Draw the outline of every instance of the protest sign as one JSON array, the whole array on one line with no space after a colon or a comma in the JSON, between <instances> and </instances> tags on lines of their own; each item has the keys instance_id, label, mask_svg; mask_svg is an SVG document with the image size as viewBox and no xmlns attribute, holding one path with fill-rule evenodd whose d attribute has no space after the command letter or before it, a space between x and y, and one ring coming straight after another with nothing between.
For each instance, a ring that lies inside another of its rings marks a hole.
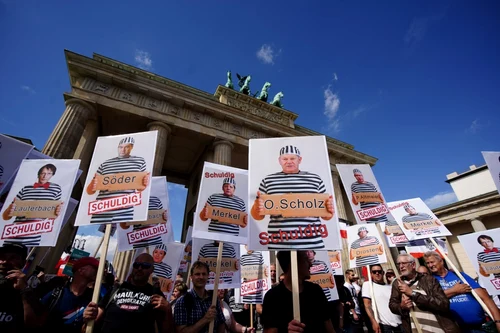
<instances>
[{"instance_id":1,"label":"protest sign","mask_svg":"<svg viewBox=\"0 0 500 333\"><path fill-rule=\"evenodd\" d=\"M20 243L30 247L37 246L55 246L62 223L69 203L72 190L80 162L80 160L57 160L53 159L45 160L23 160L7 197L6 202L1 211L2 218L0 222L1 232L0 245L7 243Z\"/></svg>"},{"instance_id":2,"label":"protest sign","mask_svg":"<svg viewBox=\"0 0 500 333\"><path fill-rule=\"evenodd\" d=\"M9 189L7 185L12 183L10 181L14 176L20 165L22 160L34 149L34 146L28 144L10 137L0 134L0 195L7 191Z\"/></svg>"},{"instance_id":3,"label":"protest sign","mask_svg":"<svg viewBox=\"0 0 500 333\"><path fill-rule=\"evenodd\" d=\"M246 202L248 185L248 172L244 170L211 163L205 162L202 175L197 205L197 211L194 216L193 237L198 238L211 239L243 244L247 243L248 231L247 225L248 221L247 206Z\"/></svg>"},{"instance_id":4,"label":"protest sign","mask_svg":"<svg viewBox=\"0 0 500 333\"><path fill-rule=\"evenodd\" d=\"M240 254L239 244L224 242L222 252L222 259L220 265L220 275L218 289L239 288L241 283L240 264L239 262ZM217 258L219 245L218 241L193 238L193 248L192 253L193 257L208 264L210 269L209 278L206 287L207 290L214 289L215 272L217 265Z\"/></svg>"},{"instance_id":5,"label":"protest sign","mask_svg":"<svg viewBox=\"0 0 500 333\"><path fill-rule=\"evenodd\" d=\"M387 262L386 255L382 240L380 239L380 235L375 224L367 224L363 225L356 225L347 227L349 250L350 268L359 267L376 264L379 264Z\"/></svg>"},{"instance_id":6,"label":"protest sign","mask_svg":"<svg viewBox=\"0 0 500 333\"><path fill-rule=\"evenodd\" d=\"M179 268L180 273L184 273L188 271L188 267L191 262L192 252L192 226L189 226L188 229L186 236L184 248L184 251Z\"/></svg>"},{"instance_id":7,"label":"protest sign","mask_svg":"<svg viewBox=\"0 0 500 333\"><path fill-rule=\"evenodd\" d=\"M460 242L464 248L478 275L481 283L487 290L490 295L500 295L500 248L495 246L495 242L500 243L500 228L497 228L473 233L465 235L457 236Z\"/></svg>"},{"instance_id":8,"label":"protest sign","mask_svg":"<svg viewBox=\"0 0 500 333\"><path fill-rule=\"evenodd\" d=\"M148 220L140 222L123 222L119 224L117 236L117 244L119 252L161 244L174 242L172 224L169 218L168 196L166 179L163 175L162 177L152 177L151 192L148 207Z\"/></svg>"},{"instance_id":9,"label":"protest sign","mask_svg":"<svg viewBox=\"0 0 500 333\"><path fill-rule=\"evenodd\" d=\"M446 246L446 242L442 239L436 238L435 240L440 248L436 248L433 243L430 239L423 239L411 241L409 243L405 248L407 252L411 255L416 258L422 258L426 252L431 251L435 251L439 253L443 257L449 253ZM445 252L441 253L441 248Z\"/></svg>"},{"instance_id":10,"label":"protest sign","mask_svg":"<svg viewBox=\"0 0 500 333\"><path fill-rule=\"evenodd\" d=\"M99 137L97 140L77 215L75 225L79 226L86 225L144 221L148 219L148 210L151 186L151 175L154 159L157 135L157 131L146 132L104 137Z\"/></svg>"},{"instance_id":11,"label":"protest sign","mask_svg":"<svg viewBox=\"0 0 500 333\"><path fill-rule=\"evenodd\" d=\"M327 251L328 257L329 257L330 267L331 270L333 275L339 275L343 276L344 274L342 268L342 261L341 252L339 251Z\"/></svg>"},{"instance_id":12,"label":"protest sign","mask_svg":"<svg viewBox=\"0 0 500 333\"><path fill-rule=\"evenodd\" d=\"M69 257L69 260L65 266L62 272L63 275L72 276L73 276L73 270L72 272L73 265L76 261L82 258L91 256L90 255L90 253L79 249L73 248Z\"/></svg>"},{"instance_id":13,"label":"protest sign","mask_svg":"<svg viewBox=\"0 0 500 333\"><path fill-rule=\"evenodd\" d=\"M320 251L308 250L307 253L308 258L311 263L310 272L310 277L309 281L318 284L322 288L325 295L328 301L333 301L339 299L337 288L335 284L335 281L331 267L331 263L332 257L336 260L339 259L333 251ZM340 252L335 251L338 255ZM332 256L330 256L330 252Z\"/></svg>"},{"instance_id":14,"label":"protest sign","mask_svg":"<svg viewBox=\"0 0 500 333\"><path fill-rule=\"evenodd\" d=\"M492 177L498 192L500 193L500 152L482 152L482 154L487 164L490 173Z\"/></svg>"},{"instance_id":15,"label":"protest sign","mask_svg":"<svg viewBox=\"0 0 500 333\"><path fill-rule=\"evenodd\" d=\"M271 288L270 265L270 256L268 251L256 251L248 250L248 247L244 245L240 245L240 251L241 255L240 259L241 273L241 285L240 290L242 297L242 302L249 304L262 304L266 292Z\"/></svg>"},{"instance_id":16,"label":"protest sign","mask_svg":"<svg viewBox=\"0 0 500 333\"><path fill-rule=\"evenodd\" d=\"M249 185L248 204L251 205L249 227L249 248L256 250L304 250L308 249L325 250L333 250L341 248L338 220L338 216L334 213L335 201L329 160L325 137L321 136L309 136L305 137L294 137L250 140L249 155Z\"/></svg>"},{"instance_id":17,"label":"protest sign","mask_svg":"<svg viewBox=\"0 0 500 333\"><path fill-rule=\"evenodd\" d=\"M388 205L392 214L409 241L434 237L451 236L451 234L447 228L439 220L432 211L420 198L414 198L405 200L390 202Z\"/></svg>"}]
</instances>

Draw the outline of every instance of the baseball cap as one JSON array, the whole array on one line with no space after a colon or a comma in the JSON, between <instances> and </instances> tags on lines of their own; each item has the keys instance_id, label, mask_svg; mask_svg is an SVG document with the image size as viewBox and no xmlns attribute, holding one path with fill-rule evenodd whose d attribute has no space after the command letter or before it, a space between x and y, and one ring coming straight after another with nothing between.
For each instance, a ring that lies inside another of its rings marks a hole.
<instances>
[{"instance_id":1,"label":"baseball cap","mask_svg":"<svg viewBox=\"0 0 500 333\"><path fill-rule=\"evenodd\" d=\"M95 268L96 269L98 269L99 264L99 260L93 257L84 257L79 259L73 264L72 271L75 272L79 269L85 266L89 265Z\"/></svg>"},{"instance_id":2,"label":"baseball cap","mask_svg":"<svg viewBox=\"0 0 500 333\"><path fill-rule=\"evenodd\" d=\"M367 228L365 227L360 227L358 230L358 236L360 232L364 231L368 232Z\"/></svg>"},{"instance_id":3,"label":"baseball cap","mask_svg":"<svg viewBox=\"0 0 500 333\"><path fill-rule=\"evenodd\" d=\"M25 258L26 259L28 252L27 248L25 245L21 244L13 243L15 244L8 243L10 244L5 244L1 247L0 248L0 253L15 253L20 255L24 261Z\"/></svg>"},{"instance_id":4,"label":"baseball cap","mask_svg":"<svg viewBox=\"0 0 500 333\"><path fill-rule=\"evenodd\" d=\"M230 177L226 178L223 181L223 185L226 184L230 184L236 186L236 183L234 178Z\"/></svg>"}]
</instances>

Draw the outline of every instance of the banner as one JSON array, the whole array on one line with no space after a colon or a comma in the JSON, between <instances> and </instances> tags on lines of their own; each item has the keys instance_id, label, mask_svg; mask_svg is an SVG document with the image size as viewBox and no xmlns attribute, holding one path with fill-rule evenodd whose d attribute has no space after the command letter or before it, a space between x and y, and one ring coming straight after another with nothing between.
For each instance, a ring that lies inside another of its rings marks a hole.
<instances>
[{"instance_id":1,"label":"banner","mask_svg":"<svg viewBox=\"0 0 500 333\"><path fill-rule=\"evenodd\" d=\"M248 218L246 201L248 188L248 172L244 170L211 163L205 162L202 175L197 205L197 210L194 217L193 236L195 238L211 239L243 244L247 243L248 233Z\"/></svg>"},{"instance_id":2,"label":"banner","mask_svg":"<svg viewBox=\"0 0 500 333\"><path fill-rule=\"evenodd\" d=\"M413 240L423 239L433 237L451 236L451 234L441 221L436 217L430 208L419 198L415 198L406 200L390 202L388 205L392 214L408 239Z\"/></svg>"},{"instance_id":3,"label":"banner","mask_svg":"<svg viewBox=\"0 0 500 333\"><path fill-rule=\"evenodd\" d=\"M219 289L239 288L241 283L240 266L239 260L240 256L240 251L239 244L224 242L223 245L219 284ZM218 241L193 238L193 261L194 259L206 262L209 266L210 270L209 277L206 287L207 290L213 290L217 263L217 258L219 243Z\"/></svg>"},{"instance_id":4,"label":"banner","mask_svg":"<svg viewBox=\"0 0 500 333\"><path fill-rule=\"evenodd\" d=\"M249 147L249 187L248 202L250 210L249 248L255 250L304 250L308 249L323 250L333 250L341 248L340 235L337 215L334 210L336 206L326 141L324 136L306 136L265 139L251 139Z\"/></svg>"},{"instance_id":5,"label":"banner","mask_svg":"<svg viewBox=\"0 0 500 333\"><path fill-rule=\"evenodd\" d=\"M500 248L494 245L500 243L500 228L495 229L491 229L460 236L458 238L478 274L480 282L487 290L490 295L500 295Z\"/></svg>"},{"instance_id":6,"label":"banner","mask_svg":"<svg viewBox=\"0 0 500 333\"><path fill-rule=\"evenodd\" d=\"M350 268L361 267L368 265L379 264L387 262L386 255L382 240L380 238L376 225L372 224L366 224L364 225L356 225L347 227Z\"/></svg>"},{"instance_id":7,"label":"banner","mask_svg":"<svg viewBox=\"0 0 500 333\"><path fill-rule=\"evenodd\" d=\"M180 263L179 270L180 273L184 273L188 271L188 266L192 261L192 226L189 226L188 229L186 236L184 248L184 252Z\"/></svg>"},{"instance_id":8,"label":"banner","mask_svg":"<svg viewBox=\"0 0 500 333\"><path fill-rule=\"evenodd\" d=\"M151 176L155 153L157 136L157 131L146 132L104 137L98 137L88 172L75 224L76 226L100 224L143 221L147 220L151 185Z\"/></svg>"},{"instance_id":9,"label":"banner","mask_svg":"<svg viewBox=\"0 0 500 333\"><path fill-rule=\"evenodd\" d=\"M328 302L340 299L339 298L337 287L335 283L334 275L331 268L331 261L330 252L332 252L332 256L336 259L334 255L333 251L320 251L308 250L307 253L308 258L311 263L310 272L310 276L309 281L318 284L323 290ZM335 251L339 254L339 252Z\"/></svg>"},{"instance_id":10,"label":"banner","mask_svg":"<svg viewBox=\"0 0 500 333\"><path fill-rule=\"evenodd\" d=\"M4 135L0 134L0 195L8 190L9 179L13 178L20 165L22 160L34 149L34 146L28 144L23 142Z\"/></svg>"},{"instance_id":11,"label":"banner","mask_svg":"<svg viewBox=\"0 0 500 333\"><path fill-rule=\"evenodd\" d=\"M482 152L482 154L488 167L490 173L496 186L498 192L500 193L500 152Z\"/></svg>"},{"instance_id":12,"label":"banner","mask_svg":"<svg viewBox=\"0 0 500 333\"><path fill-rule=\"evenodd\" d=\"M172 223L171 223L169 214L167 184L165 176L160 177L152 177L151 192L148 207L148 220L140 222L123 222L119 224L117 238L117 248L119 252L174 242Z\"/></svg>"},{"instance_id":13,"label":"banner","mask_svg":"<svg viewBox=\"0 0 500 333\"><path fill-rule=\"evenodd\" d=\"M91 253L75 248L73 248L69 257L69 259L64 268L62 271L62 274L65 275L69 276L73 276L73 272L72 267L73 269L73 264L78 260L85 257L89 257Z\"/></svg>"},{"instance_id":14,"label":"banner","mask_svg":"<svg viewBox=\"0 0 500 333\"><path fill-rule=\"evenodd\" d=\"M80 160L60 160L50 159L48 160L23 160L7 197L5 204L2 208L0 225L1 229L0 246L7 243L20 243L29 247L38 246L55 246L68 205L80 162Z\"/></svg>"},{"instance_id":15,"label":"banner","mask_svg":"<svg viewBox=\"0 0 500 333\"><path fill-rule=\"evenodd\" d=\"M443 239L435 238L436 243L444 250L444 254L440 252L440 250L436 248L430 239L425 239L410 241L408 246L406 246L406 249L409 254L416 258L422 258L427 251L435 251L439 253L443 257L443 255L448 255L448 249L447 251L446 241Z\"/></svg>"},{"instance_id":16,"label":"banner","mask_svg":"<svg viewBox=\"0 0 500 333\"><path fill-rule=\"evenodd\" d=\"M240 292L242 296L242 302L249 304L262 304L265 295L272 285L271 283L270 268L270 256L268 251L250 251L246 245L240 245L240 251L241 255L240 259L241 271L241 283Z\"/></svg>"}]
</instances>

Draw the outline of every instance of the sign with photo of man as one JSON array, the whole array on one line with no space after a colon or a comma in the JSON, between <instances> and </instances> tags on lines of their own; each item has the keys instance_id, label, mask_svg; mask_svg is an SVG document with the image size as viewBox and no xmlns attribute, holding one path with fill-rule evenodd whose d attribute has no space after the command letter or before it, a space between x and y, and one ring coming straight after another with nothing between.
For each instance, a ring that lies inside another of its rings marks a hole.
<instances>
[{"instance_id":1,"label":"sign with photo of man","mask_svg":"<svg viewBox=\"0 0 500 333\"><path fill-rule=\"evenodd\" d=\"M242 303L249 304L262 304L266 292L271 288L270 263L270 258L269 251L257 251L249 250L247 245L240 245L240 251L241 255L240 259L241 275L241 282L240 293L242 297Z\"/></svg>"},{"instance_id":2,"label":"sign with photo of man","mask_svg":"<svg viewBox=\"0 0 500 333\"><path fill-rule=\"evenodd\" d=\"M151 175L155 154L157 135L157 131L146 132L112 136L98 137L88 172L75 224L76 226L127 222L144 221L148 219L148 211L151 186Z\"/></svg>"},{"instance_id":3,"label":"sign with photo of man","mask_svg":"<svg viewBox=\"0 0 500 333\"><path fill-rule=\"evenodd\" d=\"M166 177L162 176L160 177L152 177L151 190L148 207L148 220L140 222L121 222L118 227L117 240L118 251L124 251L169 243L174 241L172 224L169 218L168 197Z\"/></svg>"},{"instance_id":4,"label":"sign with photo of man","mask_svg":"<svg viewBox=\"0 0 500 333\"><path fill-rule=\"evenodd\" d=\"M350 268L366 266L368 265L379 264L387 262L385 250L376 225L372 224L366 224L362 225L356 225L347 227L349 250Z\"/></svg>"},{"instance_id":5,"label":"sign with photo of man","mask_svg":"<svg viewBox=\"0 0 500 333\"><path fill-rule=\"evenodd\" d=\"M490 295L500 295L500 228L494 229L486 230L464 235L458 236L460 242L464 248L479 277L480 283L487 290Z\"/></svg>"},{"instance_id":6,"label":"sign with photo of man","mask_svg":"<svg viewBox=\"0 0 500 333\"><path fill-rule=\"evenodd\" d=\"M8 185L20 166L21 162L34 148L34 146L28 144L5 135L0 134L0 196L9 189Z\"/></svg>"},{"instance_id":7,"label":"sign with photo of man","mask_svg":"<svg viewBox=\"0 0 500 333\"><path fill-rule=\"evenodd\" d=\"M308 136L304 137L293 137L250 140L249 153L249 196L248 201L251 206L250 213L249 248L255 250L332 250L341 248L338 220L338 216L335 212L335 201L328 153L324 136Z\"/></svg>"},{"instance_id":8,"label":"sign with photo of man","mask_svg":"<svg viewBox=\"0 0 500 333\"><path fill-rule=\"evenodd\" d=\"M340 299L338 293L335 283L334 275L331 268L329 254L330 251L321 251L307 250L307 256L310 262L310 276L309 281L318 284L322 288L326 298L327 298L328 302Z\"/></svg>"},{"instance_id":9,"label":"sign with photo of man","mask_svg":"<svg viewBox=\"0 0 500 333\"><path fill-rule=\"evenodd\" d=\"M241 284L240 263L240 246L237 244L227 242L223 242L222 257L220 265L220 275L218 288L222 289L239 288ZM192 255L193 261L199 260L208 264L210 269L209 278L206 287L207 290L212 290L214 286L215 275L217 263L217 258L219 245L218 241L195 238L193 238L193 248Z\"/></svg>"},{"instance_id":10,"label":"sign with photo of man","mask_svg":"<svg viewBox=\"0 0 500 333\"><path fill-rule=\"evenodd\" d=\"M9 243L20 243L28 247L39 246L55 246L68 205L80 162L80 160L70 160L40 159L38 160L23 160L11 188L1 212L1 231L0 246Z\"/></svg>"},{"instance_id":11,"label":"sign with photo of man","mask_svg":"<svg viewBox=\"0 0 500 333\"><path fill-rule=\"evenodd\" d=\"M243 244L247 243L248 231L248 219L246 199L248 186L248 173L246 170L205 162L202 174L197 206L197 210L194 217L193 236L195 238L211 239Z\"/></svg>"}]
</instances>

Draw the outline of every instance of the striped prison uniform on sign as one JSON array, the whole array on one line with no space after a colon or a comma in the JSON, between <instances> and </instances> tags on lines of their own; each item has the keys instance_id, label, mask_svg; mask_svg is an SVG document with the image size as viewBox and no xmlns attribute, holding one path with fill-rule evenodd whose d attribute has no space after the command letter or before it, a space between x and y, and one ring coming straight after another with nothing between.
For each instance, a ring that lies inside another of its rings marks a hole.
<instances>
[{"instance_id":1,"label":"striped prison uniform on sign","mask_svg":"<svg viewBox=\"0 0 500 333\"><path fill-rule=\"evenodd\" d=\"M162 236L158 235L148 239L143 240L133 244L133 249L146 247L155 245L162 244ZM163 209L162 203L158 197L154 196L150 196L148 206L148 210L159 210ZM148 228L154 226L152 223L148 225L133 225L133 231L137 231Z\"/></svg>"},{"instance_id":2,"label":"striped prison uniform on sign","mask_svg":"<svg viewBox=\"0 0 500 333\"><path fill-rule=\"evenodd\" d=\"M313 233L310 237L306 236L299 238L299 226L303 229L309 226L320 226L321 222L319 217L289 217L285 218L280 215L271 215L268 230L268 234L275 234L278 239L281 231L285 232L291 237L283 237L282 241L277 243L270 242L268 246L269 250L290 249L324 249L324 244L320 235ZM299 173L289 174L282 172L272 174L264 178L261 182L259 187L259 191L264 194L309 193L326 193L324 181L317 175L309 172L299 171Z\"/></svg>"},{"instance_id":3,"label":"striped prison uniform on sign","mask_svg":"<svg viewBox=\"0 0 500 333\"><path fill-rule=\"evenodd\" d=\"M418 214L411 215L411 214L403 216L402 219L403 222L414 222L426 220L431 220L435 219L431 216L425 213L416 213Z\"/></svg>"},{"instance_id":4,"label":"striped prison uniform on sign","mask_svg":"<svg viewBox=\"0 0 500 333\"><path fill-rule=\"evenodd\" d=\"M445 333L441 327L436 316L432 312L423 310L418 307L414 302L414 313L416 318L417 318L420 325L423 333ZM410 287L415 292L427 295L425 291L421 289L418 289L418 281ZM409 283L406 280L405 283Z\"/></svg>"},{"instance_id":5,"label":"striped prison uniform on sign","mask_svg":"<svg viewBox=\"0 0 500 333\"><path fill-rule=\"evenodd\" d=\"M240 263L242 267L247 266L252 266L256 265L261 266L263 273L264 266L264 260L261 252L255 250L255 252L243 254L240 259ZM243 303L258 304L263 304L263 291L258 291L257 293L249 295L242 296ZM263 274L260 277L265 278Z\"/></svg>"},{"instance_id":6,"label":"striped prison uniform on sign","mask_svg":"<svg viewBox=\"0 0 500 333\"><path fill-rule=\"evenodd\" d=\"M214 194L209 197L207 201L207 204L214 207L219 207L223 208L230 209L242 212L246 212L246 206L244 201L240 198L234 195L230 197L225 195L221 193L222 194ZM216 232L234 235L238 236L239 232L239 225L226 223L218 222L218 220L211 219L208 228L208 232Z\"/></svg>"},{"instance_id":7,"label":"striped prison uniform on sign","mask_svg":"<svg viewBox=\"0 0 500 333\"><path fill-rule=\"evenodd\" d=\"M206 244L200 249L199 254L199 258L217 258L218 254L218 249L219 245L213 242ZM227 243L223 243L222 256L223 259L236 259L236 254L235 250L233 246ZM220 280L224 283L232 283L232 277L226 276L221 276ZM213 284L215 279L216 278L209 278L209 284ZM215 268L210 267L211 272L213 268L214 275L215 273Z\"/></svg>"},{"instance_id":8,"label":"striped prison uniform on sign","mask_svg":"<svg viewBox=\"0 0 500 333\"><path fill-rule=\"evenodd\" d=\"M380 244L378 238L371 236L367 236L361 239L357 239L352 243L351 248L352 249L359 249L363 247L369 246L376 245ZM378 259L378 255L370 255L372 256L356 257L356 267L359 267L368 265L377 264L379 260Z\"/></svg>"},{"instance_id":9,"label":"striped prison uniform on sign","mask_svg":"<svg viewBox=\"0 0 500 333\"><path fill-rule=\"evenodd\" d=\"M356 182L354 182L351 186L351 192L353 193L376 192L378 192L377 188L371 183L366 181L362 183ZM381 205L381 203L377 202L360 202L360 208L363 209L367 209L375 207ZM366 222L388 222L387 215L383 215L381 216L367 219Z\"/></svg>"},{"instance_id":10,"label":"striped prison uniform on sign","mask_svg":"<svg viewBox=\"0 0 500 333\"><path fill-rule=\"evenodd\" d=\"M311 271L310 275L313 276L313 275L324 274L331 274L330 269L329 271L329 266L322 261L314 259L311 265L310 271ZM322 288L326 298L328 302L333 301L330 290L330 288ZM319 267L313 272L312 273L314 267Z\"/></svg>"},{"instance_id":11,"label":"striped prison uniform on sign","mask_svg":"<svg viewBox=\"0 0 500 333\"><path fill-rule=\"evenodd\" d=\"M479 262L484 263L498 262L500 265L500 248L495 248L497 252L491 252L485 253L484 251L477 254L477 258ZM496 278L500 278L500 273L494 274L495 279Z\"/></svg>"},{"instance_id":12,"label":"striped prison uniform on sign","mask_svg":"<svg viewBox=\"0 0 500 333\"><path fill-rule=\"evenodd\" d=\"M154 266L154 274L160 277L168 279L172 279L172 271L171 267L167 264L163 262L156 263L155 261Z\"/></svg>"},{"instance_id":13,"label":"striped prison uniform on sign","mask_svg":"<svg viewBox=\"0 0 500 333\"><path fill-rule=\"evenodd\" d=\"M300 152L298 148L294 146L290 145L283 147L280 150L280 155L291 154L300 156Z\"/></svg>"},{"instance_id":14,"label":"striped prison uniform on sign","mask_svg":"<svg viewBox=\"0 0 500 333\"><path fill-rule=\"evenodd\" d=\"M146 172L146 164L144 158L135 156L131 156L127 158L114 157L102 163L97 170L97 174L102 175L129 172ZM93 214L90 223L106 223L127 222L133 220L134 211L134 207L120 208L99 213ZM128 195L135 192L135 190L121 190L117 191L100 191L96 199L97 200L101 200Z\"/></svg>"},{"instance_id":15,"label":"striped prison uniform on sign","mask_svg":"<svg viewBox=\"0 0 500 333\"><path fill-rule=\"evenodd\" d=\"M46 189L43 187L39 187L35 189L34 185L24 186L19 192L16 196L16 200L55 200L53 201L61 200L62 196L62 190L60 185L53 183L49 183L49 187ZM9 238L4 240L4 244L20 243L28 247L39 246L41 239L41 234L35 234L33 235L21 236L14 238ZM28 218L20 216L17 216L14 221L14 223L23 223L44 221L44 218Z\"/></svg>"}]
</instances>

